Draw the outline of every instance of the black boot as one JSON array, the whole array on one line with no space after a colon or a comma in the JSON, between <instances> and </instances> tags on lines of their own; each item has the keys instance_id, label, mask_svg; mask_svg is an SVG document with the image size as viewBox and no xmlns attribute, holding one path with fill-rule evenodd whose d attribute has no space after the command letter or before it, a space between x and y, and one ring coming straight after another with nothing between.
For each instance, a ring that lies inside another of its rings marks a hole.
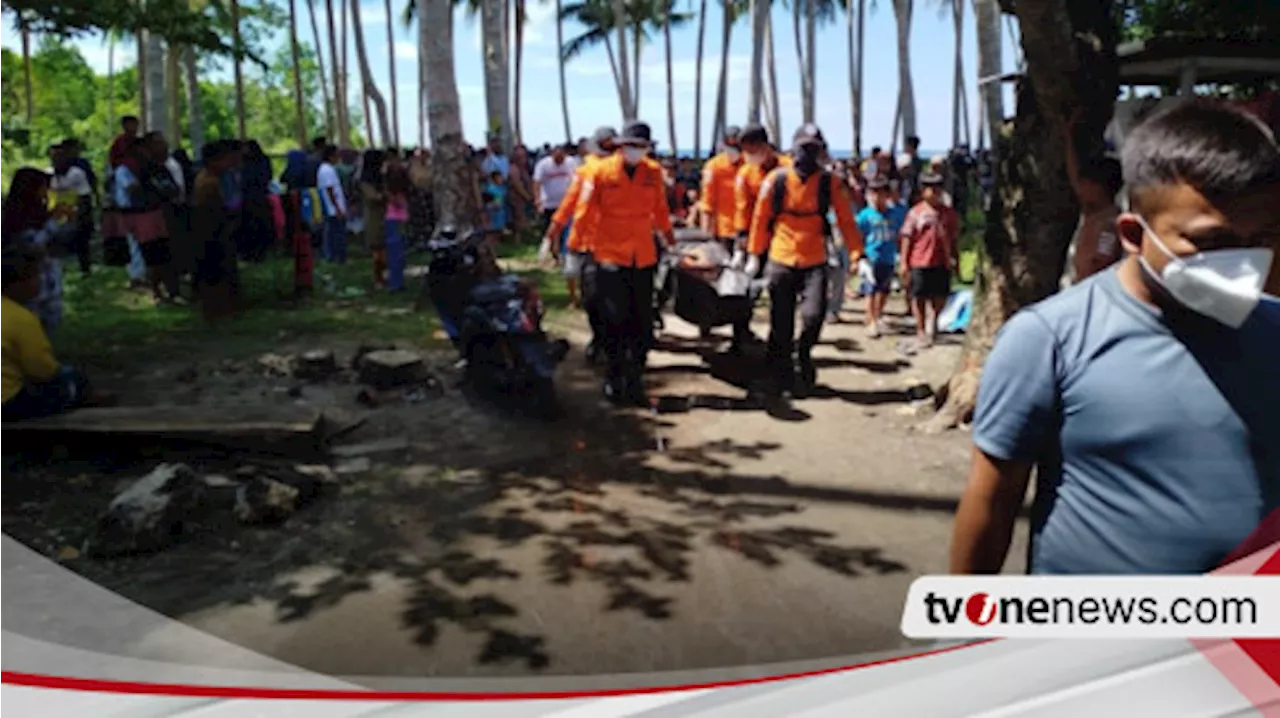
<instances>
[{"instance_id":1,"label":"black boot","mask_svg":"<svg viewBox=\"0 0 1280 718\"><path fill-rule=\"evenodd\" d=\"M794 394L798 398L804 398L811 395L816 385L816 368L813 363L811 356L807 355L800 355Z\"/></svg>"}]
</instances>

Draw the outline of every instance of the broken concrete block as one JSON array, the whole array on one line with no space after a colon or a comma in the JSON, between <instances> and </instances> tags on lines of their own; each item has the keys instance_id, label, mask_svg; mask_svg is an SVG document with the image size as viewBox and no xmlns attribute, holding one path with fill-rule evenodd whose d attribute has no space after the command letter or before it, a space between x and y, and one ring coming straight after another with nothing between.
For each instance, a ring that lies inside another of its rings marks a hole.
<instances>
[{"instance_id":1,"label":"broken concrete block","mask_svg":"<svg viewBox=\"0 0 1280 718\"><path fill-rule=\"evenodd\" d=\"M297 358L293 374L296 378L313 381L320 380L330 377L338 371L337 362L333 352L328 350L312 350L304 353Z\"/></svg>"},{"instance_id":2,"label":"broken concrete block","mask_svg":"<svg viewBox=\"0 0 1280 718\"><path fill-rule=\"evenodd\" d=\"M313 478L323 484L336 484L339 478L333 469L327 465L319 464L305 465L301 464L293 466L294 471L303 476Z\"/></svg>"},{"instance_id":3,"label":"broken concrete block","mask_svg":"<svg viewBox=\"0 0 1280 718\"><path fill-rule=\"evenodd\" d=\"M367 457L362 456L340 460L334 467L335 473L339 475L355 474L367 472L372 468L372 461Z\"/></svg>"},{"instance_id":4,"label":"broken concrete block","mask_svg":"<svg viewBox=\"0 0 1280 718\"><path fill-rule=\"evenodd\" d=\"M234 514L237 520L247 524L272 523L281 521L292 515L297 509L299 498L299 490L285 483L263 476L256 476L242 484L237 490Z\"/></svg>"},{"instance_id":5,"label":"broken concrete block","mask_svg":"<svg viewBox=\"0 0 1280 718\"><path fill-rule=\"evenodd\" d=\"M409 447L409 441L405 436L387 438L356 444L337 445L330 448L330 453L335 456L345 458L372 455L383 453L387 453L404 450Z\"/></svg>"},{"instance_id":6,"label":"broken concrete block","mask_svg":"<svg viewBox=\"0 0 1280 718\"><path fill-rule=\"evenodd\" d=\"M257 361L258 366L267 376L284 377L289 377L293 375L296 367L296 360L293 356L268 353L261 356Z\"/></svg>"},{"instance_id":7,"label":"broken concrete block","mask_svg":"<svg viewBox=\"0 0 1280 718\"><path fill-rule=\"evenodd\" d=\"M205 485L189 466L182 464L166 464L158 466L151 472L134 482L113 499L99 520L93 536L89 540L89 554L97 556L152 550L164 547L181 535L185 523L204 495Z\"/></svg>"},{"instance_id":8,"label":"broken concrete block","mask_svg":"<svg viewBox=\"0 0 1280 718\"><path fill-rule=\"evenodd\" d=\"M375 351L364 355L360 361L358 369L361 382L383 389L413 384L423 381L427 375L426 365L421 355L414 352L396 349Z\"/></svg>"}]
</instances>

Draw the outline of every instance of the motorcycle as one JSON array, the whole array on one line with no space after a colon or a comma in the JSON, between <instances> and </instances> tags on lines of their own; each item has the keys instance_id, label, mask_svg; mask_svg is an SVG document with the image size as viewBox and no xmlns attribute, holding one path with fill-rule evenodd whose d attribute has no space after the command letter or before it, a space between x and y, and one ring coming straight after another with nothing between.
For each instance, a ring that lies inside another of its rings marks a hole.
<instances>
[{"instance_id":1,"label":"motorcycle","mask_svg":"<svg viewBox=\"0 0 1280 718\"><path fill-rule=\"evenodd\" d=\"M554 385L555 368L568 352L568 343L563 340L552 341L542 329L543 305L537 287L515 275L503 274L491 252L484 244L484 232L472 230L463 232L444 226L428 242L427 291L445 330L464 362L466 382L475 390L495 398L514 400L535 416L550 417L560 412Z\"/></svg>"}]
</instances>

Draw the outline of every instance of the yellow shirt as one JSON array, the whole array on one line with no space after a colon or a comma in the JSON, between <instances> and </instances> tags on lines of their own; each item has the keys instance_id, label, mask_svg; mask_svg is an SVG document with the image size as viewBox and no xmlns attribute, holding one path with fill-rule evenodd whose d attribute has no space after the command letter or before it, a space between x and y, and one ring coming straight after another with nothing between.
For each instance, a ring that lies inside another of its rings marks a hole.
<instances>
[{"instance_id":1,"label":"yellow shirt","mask_svg":"<svg viewBox=\"0 0 1280 718\"><path fill-rule=\"evenodd\" d=\"M7 297L0 297L0 362L2 366L2 381L3 401L7 402L17 394L26 382L43 382L52 379L60 369L46 333L36 316L26 308Z\"/></svg>"}]
</instances>

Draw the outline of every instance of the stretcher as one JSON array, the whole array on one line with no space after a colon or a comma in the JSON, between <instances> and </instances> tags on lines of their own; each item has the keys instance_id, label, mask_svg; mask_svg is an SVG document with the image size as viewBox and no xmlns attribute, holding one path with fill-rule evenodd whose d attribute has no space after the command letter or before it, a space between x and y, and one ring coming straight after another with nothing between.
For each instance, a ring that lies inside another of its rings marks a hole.
<instances>
[{"instance_id":1,"label":"stretcher","mask_svg":"<svg viewBox=\"0 0 1280 718\"><path fill-rule=\"evenodd\" d=\"M676 316L698 327L704 334L715 328L749 320L754 304L760 293L760 282L754 281L743 272L730 266L730 255L722 246L697 232L687 230L678 234L675 250L664 254L657 269L655 294L658 316L669 304Z\"/></svg>"}]
</instances>

